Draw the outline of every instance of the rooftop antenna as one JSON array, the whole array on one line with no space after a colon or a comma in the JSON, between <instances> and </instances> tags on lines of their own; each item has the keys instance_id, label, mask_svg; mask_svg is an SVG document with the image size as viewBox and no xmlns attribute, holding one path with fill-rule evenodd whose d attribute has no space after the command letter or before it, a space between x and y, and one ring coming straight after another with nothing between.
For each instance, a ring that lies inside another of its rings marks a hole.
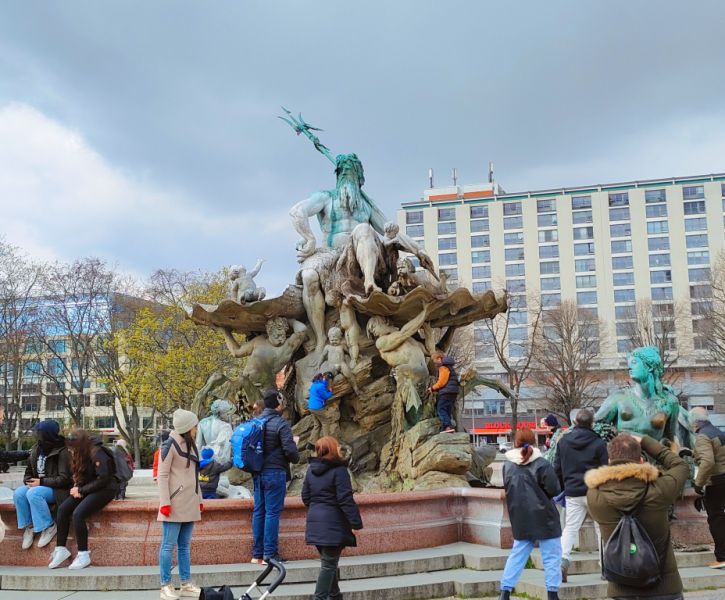
<instances>
[{"instance_id":1,"label":"rooftop antenna","mask_svg":"<svg viewBox=\"0 0 725 600\"><path fill-rule=\"evenodd\" d=\"M454 167L452 170L452 175L453 185L456 186L457 184L457 169Z\"/></svg>"},{"instance_id":2,"label":"rooftop antenna","mask_svg":"<svg viewBox=\"0 0 725 600\"><path fill-rule=\"evenodd\" d=\"M429 168L428 172L429 184L429 188L433 189L434 185L434 173L433 168Z\"/></svg>"},{"instance_id":3,"label":"rooftop antenna","mask_svg":"<svg viewBox=\"0 0 725 600\"><path fill-rule=\"evenodd\" d=\"M494 179L493 178L494 173L493 170L493 162L489 160L488 171L488 179L489 183L493 183Z\"/></svg>"}]
</instances>

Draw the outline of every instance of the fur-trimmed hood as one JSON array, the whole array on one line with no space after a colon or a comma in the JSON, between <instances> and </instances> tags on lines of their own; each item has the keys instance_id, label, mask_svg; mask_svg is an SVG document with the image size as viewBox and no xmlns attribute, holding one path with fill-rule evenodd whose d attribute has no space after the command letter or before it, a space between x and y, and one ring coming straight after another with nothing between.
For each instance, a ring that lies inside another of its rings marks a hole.
<instances>
[{"instance_id":1,"label":"fur-trimmed hood","mask_svg":"<svg viewBox=\"0 0 725 600\"><path fill-rule=\"evenodd\" d=\"M585 475L585 482L588 488L592 489L597 488L606 483L612 481L622 481L630 478L634 478L646 483L654 482L659 476L659 472L656 467L648 463L624 463L622 464L605 466L590 470Z\"/></svg>"}]
</instances>

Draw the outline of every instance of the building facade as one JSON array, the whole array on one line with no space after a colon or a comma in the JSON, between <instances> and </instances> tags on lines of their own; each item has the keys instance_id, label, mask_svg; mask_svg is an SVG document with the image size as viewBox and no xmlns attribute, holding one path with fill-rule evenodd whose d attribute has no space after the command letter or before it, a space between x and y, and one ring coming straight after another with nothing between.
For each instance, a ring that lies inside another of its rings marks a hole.
<instances>
[{"instance_id":1,"label":"building facade","mask_svg":"<svg viewBox=\"0 0 725 600\"><path fill-rule=\"evenodd\" d=\"M505 288L511 294L552 307L568 299L596 313L603 326L598 367L603 371L597 394L604 398L610 390L626 384L626 356L631 347L631 326L637 300L646 300L659 315L678 315L667 335L670 348L676 354L675 369L681 374L676 383L691 406L701 405L717 412L725 412L725 379L711 365L697 328L711 298L710 267L725 245L725 174L617 183L506 194L495 183L427 189L420 201L403 204L397 215L401 228L426 250L442 272L474 292ZM487 392L468 405L468 415L491 424L505 419L505 403ZM481 324L476 324L476 368L490 374L502 371L491 348L488 330ZM530 326L524 309L510 323L509 336L525 339ZM527 409L532 416L542 392L529 385L521 396L532 400ZM509 352L521 352L521 346L509 345Z\"/></svg>"}]
</instances>

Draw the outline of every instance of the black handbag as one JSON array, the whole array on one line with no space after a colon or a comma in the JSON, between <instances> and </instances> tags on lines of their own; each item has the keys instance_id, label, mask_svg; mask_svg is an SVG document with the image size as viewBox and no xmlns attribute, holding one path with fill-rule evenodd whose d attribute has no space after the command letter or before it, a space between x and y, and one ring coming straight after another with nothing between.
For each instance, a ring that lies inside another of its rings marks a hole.
<instances>
[{"instance_id":1,"label":"black handbag","mask_svg":"<svg viewBox=\"0 0 725 600\"><path fill-rule=\"evenodd\" d=\"M230 586L225 585L218 588L212 587L205 587L201 589L199 600L235 600L233 592Z\"/></svg>"},{"instance_id":2,"label":"black handbag","mask_svg":"<svg viewBox=\"0 0 725 600\"><path fill-rule=\"evenodd\" d=\"M633 510L627 513L623 513L614 531L605 545L602 554L602 569L604 578L608 581L622 585L640 588L650 587L661 581L661 560L647 532L635 516L645 499L649 488L649 482L643 495Z\"/></svg>"}]
</instances>

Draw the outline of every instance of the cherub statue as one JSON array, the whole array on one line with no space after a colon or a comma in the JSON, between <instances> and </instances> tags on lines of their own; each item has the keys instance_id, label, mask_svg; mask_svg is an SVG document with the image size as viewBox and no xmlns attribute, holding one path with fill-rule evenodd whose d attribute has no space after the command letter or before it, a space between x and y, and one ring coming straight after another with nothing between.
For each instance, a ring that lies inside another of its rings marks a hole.
<instances>
[{"instance_id":1,"label":"cherub statue","mask_svg":"<svg viewBox=\"0 0 725 600\"><path fill-rule=\"evenodd\" d=\"M429 272L437 281L438 279L433 262L421 247L411 238L407 234L400 232L400 228L396 223L390 222L386 222L384 228L384 237L382 241L385 249L386 260L389 272L392 274L395 270L399 255L399 251L407 252L417 257L422 267Z\"/></svg>"},{"instance_id":2,"label":"cherub statue","mask_svg":"<svg viewBox=\"0 0 725 600\"><path fill-rule=\"evenodd\" d=\"M397 279L389 286L387 294L394 296L401 296L411 291L420 285L415 273L416 270L410 258L404 257L400 257L397 262L396 267Z\"/></svg>"},{"instance_id":3,"label":"cherub statue","mask_svg":"<svg viewBox=\"0 0 725 600\"><path fill-rule=\"evenodd\" d=\"M348 381L356 394L360 394L360 390L357 385L348 360L350 356L343 342L343 331L338 327L334 326L328 330L328 339L329 343L325 346L319 360L318 365L322 365L326 359L330 370L334 374L341 373Z\"/></svg>"},{"instance_id":4,"label":"cherub statue","mask_svg":"<svg viewBox=\"0 0 725 600\"><path fill-rule=\"evenodd\" d=\"M340 325L344 333L348 351L350 356L350 367L354 368L357 363L359 356L359 342L361 331L354 309L350 305L348 300L338 290L330 290L327 295L326 299L329 305L339 310L339 315Z\"/></svg>"},{"instance_id":5,"label":"cherub statue","mask_svg":"<svg viewBox=\"0 0 725 600\"><path fill-rule=\"evenodd\" d=\"M267 291L262 287L257 287L254 281L254 277L258 274L264 261L265 260L259 258L254 268L250 273L244 266L236 265L232 266L229 273L230 283L230 299L242 304L256 301L264 299Z\"/></svg>"}]
</instances>

